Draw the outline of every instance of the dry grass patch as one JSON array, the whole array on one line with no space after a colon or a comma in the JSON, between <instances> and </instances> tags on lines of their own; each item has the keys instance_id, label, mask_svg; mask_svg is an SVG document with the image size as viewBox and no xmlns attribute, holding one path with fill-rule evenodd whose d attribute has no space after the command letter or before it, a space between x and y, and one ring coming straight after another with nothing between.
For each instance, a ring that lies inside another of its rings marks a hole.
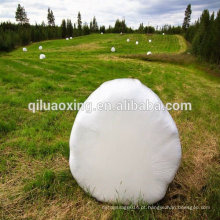
<instances>
[{"instance_id":1,"label":"dry grass patch","mask_svg":"<svg viewBox=\"0 0 220 220\"><path fill-rule=\"evenodd\" d=\"M186 51L187 49L187 43L185 39L180 35L175 35L178 39L180 47L180 49L178 53L182 53Z\"/></svg>"},{"instance_id":2,"label":"dry grass patch","mask_svg":"<svg viewBox=\"0 0 220 220\"><path fill-rule=\"evenodd\" d=\"M153 54L148 56L144 54L138 54L122 56L123 57L127 58L136 59L147 61L156 61L165 63L182 64L190 64L195 63L196 59L194 56L183 53L173 54L158 53L160 54Z\"/></svg>"},{"instance_id":3,"label":"dry grass patch","mask_svg":"<svg viewBox=\"0 0 220 220\"><path fill-rule=\"evenodd\" d=\"M205 128L201 128L198 130L195 123L191 121L184 121L177 123L180 134L182 149L182 161L179 169L173 181L168 188L167 193L165 197L160 203L160 205L177 206L193 206L195 205L199 207L201 206L208 205L207 200L203 197L204 189L206 188L210 169L213 165L217 163L216 158L219 158L218 145L218 141L216 136L208 132ZM207 213L200 209L196 210L178 209L172 210L165 210L162 215L158 215L158 219L169 219L172 215L172 219L188 219L187 216L191 216L192 219L196 219L201 213L204 219L208 219ZM178 119L178 114L174 114L173 117Z\"/></svg>"},{"instance_id":4,"label":"dry grass patch","mask_svg":"<svg viewBox=\"0 0 220 220\"><path fill-rule=\"evenodd\" d=\"M5 158L8 158L8 155L13 155L13 159L9 160L8 161L7 174L0 176L0 210L1 216L10 216L11 219L18 219L25 213L24 209L27 202L26 199L27 194L23 193L24 182L35 177L39 173L43 170L48 168L52 168L57 171L68 168L68 161L61 156L53 157L55 158L45 161L37 160L33 158L26 156L24 152L22 152L17 149L13 151L13 148L7 147L3 152ZM14 215L17 218L13 218Z\"/></svg>"},{"instance_id":5,"label":"dry grass patch","mask_svg":"<svg viewBox=\"0 0 220 220\"><path fill-rule=\"evenodd\" d=\"M192 157L193 169L192 173L189 177L187 183L199 191L200 190L204 187L207 181L207 170L214 162L215 164L215 158L218 157L217 142L217 138L213 135L205 131L203 131L201 135L204 137L197 138L194 143L194 151L192 152L193 156Z\"/></svg>"},{"instance_id":6,"label":"dry grass patch","mask_svg":"<svg viewBox=\"0 0 220 220\"><path fill-rule=\"evenodd\" d=\"M101 54L103 55L99 55L96 57L100 60L105 61L116 61L123 62L127 61L131 62L132 61L128 58L125 58L120 56L114 55L107 55Z\"/></svg>"},{"instance_id":7,"label":"dry grass patch","mask_svg":"<svg viewBox=\"0 0 220 220\"><path fill-rule=\"evenodd\" d=\"M102 47L96 43L84 43L82 44L67 46L59 50L60 51L66 51L64 52L69 51L91 51L96 50L104 48Z\"/></svg>"},{"instance_id":8,"label":"dry grass patch","mask_svg":"<svg viewBox=\"0 0 220 220\"><path fill-rule=\"evenodd\" d=\"M25 66L31 66L31 68L38 69L44 71L46 71L50 73L55 73L55 71L53 70L41 67L38 65L31 64L31 65L28 63L18 59L14 60L14 62L21 64Z\"/></svg>"},{"instance_id":9,"label":"dry grass patch","mask_svg":"<svg viewBox=\"0 0 220 220\"><path fill-rule=\"evenodd\" d=\"M102 205L95 201L90 201L89 199L85 199L85 196L80 191L79 194L77 192L77 202L76 202L73 197L73 200L67 200L64 198L60 199L40 201L41 204L38 204L38 202L30 207L27 211L22 217L25 218L32 218L42 220L69 220L73 219L76 220L83 220L81 219L90 220L102 219L105 220L110 219L111 213L109 210L106 210L102 209Z\"/></svg>"},{"instance_id":10,"label":"dry grass patch","mask_svg":"<svg viewBox=\"0 0 220 220\"><path fill-rule=\"evenodd\" d=\"M70 184L69 188L71 196L65 196L59 191L54 191L54 198L47 198L42 192L43 189L39 188L34 188L24 192L24 186L32 181L46 169L50 169L57 173L69 170L68 160L60 155L54 156L53 158L45 160L39 160L26 156L23 152L16 150L15 152L12 148L8 147L4 150L5 158L12 153L16 158L13 163L13 167L8 167L8 175L0 176L0 219L37 219L44 220L55 219L59 220L74 219L78 220L85 219L93 220L100 219L104 220L109 219L111 215L111 211L102 209L103 204L98 202L85 193L78 185L76 187L74 178L71 176ZM62 189L62 182L58 183L54 182L53 184L59 184ZM74 194L72 194L73 187L74 189Z\"/></svg>"}]
</instances>

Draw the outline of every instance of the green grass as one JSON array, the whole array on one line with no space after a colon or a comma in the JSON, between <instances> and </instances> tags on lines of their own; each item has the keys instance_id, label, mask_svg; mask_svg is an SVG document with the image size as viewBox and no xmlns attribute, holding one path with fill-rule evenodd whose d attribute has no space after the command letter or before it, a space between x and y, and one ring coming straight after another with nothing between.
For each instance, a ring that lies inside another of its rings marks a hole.
<instances>
[{"instance_id":1,"label":"green grass","mask_svg":"<svg viewBox=\"0 0 220 220\"><path fill-rule=\"evenodd\" d=\"M220 95L220 78L200 68L197 63L185 54L180 62L176 62L174 57L182 56L181 52L186 51L186 44L182 37L173 35L145 35L135 34L131 35L105 34L79 37L72 40L58 40L35 43L28 46L28 53L23 53L21 47L10 53L4 53L0 58L1 69L0 74L0 219L101 219L199 219L217 219L219 215L218 207L219 199L219 169L217 161L219 155L220 107L219 101ZM87 193L82 191L70 174L68 163L69 149L68 143L72 126L77 112L71 111L48 111L32 113L28 109L28 103L41 99L46 102L63 102L84 101L101 83L116 78L137 78L159 95L163 102L192 102L192 111L174 111L170 112L176 123L180 133L183 155L181 166L164 199L155 205L204 206L211 206L209 210L144 210L103 209L104 204L98 202ZM46 54L46 60L39 60L40 53ZM150 50L153 54L152 58L145 55ZM116 49L115 53L109 52L113 45ZM38 50L39 45L43 45L43 51ZM139 45L135 45L135 40L139 40ZM152 43L148 43L148 39L152 39ZM130 42L125 42L128 37Z\"/></svg>"}]
</instances>

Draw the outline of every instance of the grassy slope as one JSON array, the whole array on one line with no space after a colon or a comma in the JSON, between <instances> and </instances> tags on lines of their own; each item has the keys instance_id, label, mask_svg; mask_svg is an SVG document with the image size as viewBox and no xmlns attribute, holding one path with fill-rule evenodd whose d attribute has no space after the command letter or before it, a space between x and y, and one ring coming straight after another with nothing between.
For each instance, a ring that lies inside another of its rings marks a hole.
<instances>
[{"instance_id":1,"label":"grassy slope","mask_svg":"<svg viewBox=\"0 0 220 220\"><path fill-rule=\"evenodd\" d=\"M155 53L178 53L187 49L183 40L180 36L166 36L124 35L108 34L104 35L93 35L76 38L70 41L60 40L43 42L30 45L27 53L22 53L21 48L0 58L1 71L0 76L0 218L5 219L21 218L58 219L146 219L154 217L158 219L169 219L172 215L173 219L197 219L201 215L205 218L210 215L213 220L217 215L219 173L217 173L217 162L220 124L219 117L220 79L214 76L210 76L193 65L179 65L157 62L150 62L134 59L123 58L119 55L136 54L144 54L148 51ZM99 203L83 192L71 176L68 165L68 141L76 112L38 112L34 114L27 110L28 103L40 99L51 102L70 102L74 100L83 101L102 83L108 80L127 77L137 78L159 95L163 102L192 102L192 111L170 111L179 129L183 153L183 157L181 166L165 197L158 205L212 205L212 209L191 211L185 210L173 210L155 211L147 210L137 211L107 210L102 208L104 204ZM38 45L43 46L47 59L39 61ZM110 50L112 46L116 46L116 53L112 54ZM139 46L135 45L135 40L139 40ZM131 42L127 43L126 38L130 38ZM152 43L148 44L148 39L152 39Z\"/></svg>"}]
</instances>

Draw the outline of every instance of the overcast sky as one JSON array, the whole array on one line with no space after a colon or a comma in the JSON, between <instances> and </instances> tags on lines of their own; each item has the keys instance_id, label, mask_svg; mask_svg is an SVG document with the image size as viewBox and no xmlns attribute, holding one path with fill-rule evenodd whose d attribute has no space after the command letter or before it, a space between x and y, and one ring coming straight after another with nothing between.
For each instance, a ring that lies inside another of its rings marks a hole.
<instances>
[{"instance_id":1,"label":"overcast sky","mask_svg":"<svg viewBox=\"0 0 220 220\"><path fill-rule=\"evenodd\" d=\"M165 24L177 25L181 25L183 20L185 8L190 2L192 5L192 21L195 21L201 14L204 9L217 12L220 7L220 0L190 0L192 1L184 0L23 0L19 1L15 0L0 0L0 21L9 21L15 22L15 11L19 2L23 6L24 6L31 24L40 23L44 20L46 22L48 6L54 11L56 25L61 23L62 18L68 19L66 18L72 19L73 22L76 22L77 12L81 12L83 22L90 22L93 16L96 16L99 25L114 25L115 20L125 18L127 25L133 27L137 28L142 21L145 26L149 24L153 26L157 25L161 26Z\"/></svg>"}]
</instances>

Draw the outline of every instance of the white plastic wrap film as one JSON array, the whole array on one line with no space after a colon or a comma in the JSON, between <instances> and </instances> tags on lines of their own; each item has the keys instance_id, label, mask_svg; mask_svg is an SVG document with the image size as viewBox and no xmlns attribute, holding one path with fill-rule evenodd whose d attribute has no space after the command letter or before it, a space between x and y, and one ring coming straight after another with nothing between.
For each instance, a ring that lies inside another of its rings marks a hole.
<instances>
[{"instance_id":1,"label":"white plastic wrap film","mask_svg":"<svg viewBox=\"0 0 220 220\"><path fill-rule=\"evenodd\" d=\"M97 200L111 203L118 202L125 204L135 203L142 201L152 204L162 199L166 192L168 185L173 179L179 166L181 155L181 147L176 126L168 111L142 111L138 110L134 111L96 111L88 112L80 110L77 115L72 130L70 140L70 168L73 175L77 182L85 191L89 191ZM94 108L98 102L109 102L113 105L126 100L133 100L137 103L148 101L154 103L158 102L162 104L158 96L138 80L132 79L117 79L104 83L90 95L85 102L91 102Z\"/></svg>"}]
</instances>

